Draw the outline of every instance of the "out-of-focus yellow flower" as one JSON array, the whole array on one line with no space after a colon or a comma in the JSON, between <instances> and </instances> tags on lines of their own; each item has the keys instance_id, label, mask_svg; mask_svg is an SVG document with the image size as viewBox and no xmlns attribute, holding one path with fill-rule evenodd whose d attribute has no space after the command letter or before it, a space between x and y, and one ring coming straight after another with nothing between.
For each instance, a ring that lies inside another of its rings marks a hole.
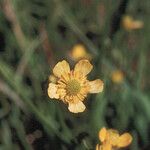
<instances>
[{"instance_id":1,"label":"out-of-focus yellow flower","mask_svg":"<svg viewBox=\"0 0 150 150\"><path fill-rule=\"evenodd\" d=\"M143 26L144 25L142 21L138 20L134 20L131 16L124 16L122 20L122 24L125 30L126 29L128 31L130 31L136 29L141 29Z\"/></svg>"},{"instance_id":2,"label":"out-of-focus yellow flower","mask_svg":"<svg viewBox=\"0 0 150 150\"><path fill-rule=\"evenodd\" d=\"M88 53L85 47L81 44L77 44L72 48L71 52L71 56L73 60L77 61L81 59L86 59L91 60L92 56Z\"/></svg>"},{"instance_id":3,"label":"out-of-focus yellow flower","mask_svg":"<svg viewBox=\"0 0 150 150\"><path fill-rule=\"evenodd\" d=\"M57 77L57 81L56 84L50 82L47 91L50 98L53 98L62 100L63 102L68 104L68 108L70 112L76 113L83 112L85 109L86 108L83 102L88 93L98 93L103 91L103 82L99 79L92 81L87 80L87 74L91 71L93 67L90 63L89 61L84 59L85 60L80 60L75 66L74 70L70 70L70 67L67 61L64 60L57 63L53 69L53 74Z\"/></svg>"},{"instance_id":4,"label":"out-of-focus yellow flower","mask_svg":"<svg viewBox=\"0 0 150 150\"><path fill-rule=\"evenodd\" d=\"M118 131L113 129L109 129L107 130L104 126L99 132L99 140L100 140L102 144L101 145L99 144L96 145L96 150L111 150L116 149L114 150L128 146L132 141L132 137L129 133L125 133L121 135L120 135Z\"/></svg>"},{"instance_id":5,"label":"out-of-focus yellow flower","mask_svg":"<svg viewBox=\"0 0 150 150\"><path fill-rule=\"evenodd\" d=\"M124 73L120 70L116 70L112 71L111 75L111 79L113 82L118 84L123 82L124 78Z\"/></svg>"}]
</instances>

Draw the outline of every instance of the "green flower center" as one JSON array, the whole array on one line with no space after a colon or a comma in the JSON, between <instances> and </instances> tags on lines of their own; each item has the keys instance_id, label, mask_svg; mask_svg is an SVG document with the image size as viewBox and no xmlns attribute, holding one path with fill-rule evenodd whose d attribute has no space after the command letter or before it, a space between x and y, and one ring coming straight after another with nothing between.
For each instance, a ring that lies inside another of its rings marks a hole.
<instances>
[{"instance_id":1,"label":"green flower center","mask_svg":"<svg viewBox=\"0 0 150 150\"><path fill-rule=\"evenodd\" d=\"M69 95L75 95L80 92L81 88L80 83L76 80L74 79L67 82L66 90Z\"/></svg>"}]
</instances>

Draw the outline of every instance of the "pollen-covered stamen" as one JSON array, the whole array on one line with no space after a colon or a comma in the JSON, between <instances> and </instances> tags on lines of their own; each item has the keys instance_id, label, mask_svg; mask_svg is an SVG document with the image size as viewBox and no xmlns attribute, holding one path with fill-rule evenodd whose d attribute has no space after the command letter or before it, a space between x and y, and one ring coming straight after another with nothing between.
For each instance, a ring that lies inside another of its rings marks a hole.
<instances>
[{"instance_id":1,"label":"pollen-covered stamen","mask_svg":"<svg viewBox=\"0 0 150 150\"><path fill-rule=\"evenodd\" d=\"M71 95L75 95L79 93L81 89L81 85L80 84L76 79L71 79L73 80L68 81L66 85L66 90L67 94Z\"/></svg>"}]
</instances>

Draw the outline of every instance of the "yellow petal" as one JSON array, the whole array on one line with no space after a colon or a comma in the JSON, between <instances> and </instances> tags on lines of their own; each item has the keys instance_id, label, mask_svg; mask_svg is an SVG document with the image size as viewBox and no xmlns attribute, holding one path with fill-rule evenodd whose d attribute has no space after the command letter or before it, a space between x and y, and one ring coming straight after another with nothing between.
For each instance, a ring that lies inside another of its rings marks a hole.
<instances>
[{"instance_id":1,"label":"yellow petal","mask_svg":"<svg viewBox=\"0 0 150 150\"><path fill-rule=\"evenodd\" d=\"M104 142L105 138L106 140L107 131L105 127L104 127L100 130L99 135L99 140L102 142Z\"/></svg>"},{"instance_id":2,"label":"yellow petal","mask_svg":"<svg viewBox=\"0 0 150 150\"><path fill-rule=\"evenodd\" d=\"M51 99L52 98L58 99L59 97L60 96L56 93L57 91L57 85L52 83L50 83L48 87L48 91L47 89L48 95Z\"/></svg>"},{"instance_id":3,"label":"yellow petal","mask_svg":"<svg viewBox=\"0 0 150 150\"><path fill-rule=\"evenodd\" d=\"M119 137L117 146L120 147L125 147L129 145L132 141L132 137L129 133L125 133L123 134Z\"/></svg>"},{"instance_id":4,"label":"yellow petal","mask_svg":"<svg viewBox=\"0 0 150 150\"><path fill-rule=\"evenodd\" d=\"M96 150L101 150L99 144L96 145Z\"/></svg>"},{"instance_id":5,"label":"yellow petal","mask_svg":"<svg viewBox=\"0 0 150 150\"><path fill-rule=\"evenodd\" d=\"M108 138L110 142L111 145L113 146L117 146L119 137L119 132L118 131L113 129L109 129L108 132Z\"/></svg>"},{"instance_id":6,"label":"yellow petal","mask_svg":"<svg viewBox=\"0 0 150 150\"><path fill-rule=\"evenodd\" d=\"M101 147L102 150L112 150L112 146L109 142L105 142L107 143L104 143Z\"/></svg>"},{"instance_id":7,"label":"yellow petal","mask_svg":"<svg viewBox=\"0 0 150 150\"><path fill-rule=\"evenodd\" d=\"M57 79L54 75L50 75L49 78L49 82L56 83Z\"/></svg>"},{"instance_id":8,"label":"yellow petal","mask_svg":"<svg viewBox=\"0 0 150 150\"><path fill-rule=\"evenodd\" d=\"M83 103L84 102L79 101L76 103L69 103L69 104L68 108L70 112L75 113L79 113L84 111L86 107L85 106Z\"/></svg>"},{"instance_id":9,"label":"yellow petal","mask_svg":"<svg viewBox=\"0 0 150 150\"><path fill-rule=\"evenodd\" d=\"M59 94L59 99L63 100L66 95L66 90L62 88L60 88L57 90L58 96Z\"/></svg>"},{"instance_id":10,"label":"yellow petal","mask_svg":"<svg viewBox=\"0 0 150 150\"><path fill-rule=\"evenodd\" d=\"M90 93L98 93L103 91L103 85L104 87L103 81L102 81L99 79L92 81L89 82L90 89L89 90Z\"/></svg>"},{"instance_id":11,"label":"yellow petal","mask_svg":"<svg viewBox=\"0 0 150 150\"><path fill-rule=\"evenodd\" d=\"M85 76L91 71L93 67L89 61L85 59L81 60L75 65L74 73L75 71L75 73L79 73L84 76Z\"/></svg>"},{"instance_id":12,"label":"yellow petal","mask_svg":"<svg viewBox=\"0 0 150 150\"><path fill-rule=\"evenodd\" d=\"M70 71L70 67L67 61L63 60L63 61L57 63L54 68L53 71L54 75L60 78L63 74L68 74Z\"/></svg>"}]
</instances>

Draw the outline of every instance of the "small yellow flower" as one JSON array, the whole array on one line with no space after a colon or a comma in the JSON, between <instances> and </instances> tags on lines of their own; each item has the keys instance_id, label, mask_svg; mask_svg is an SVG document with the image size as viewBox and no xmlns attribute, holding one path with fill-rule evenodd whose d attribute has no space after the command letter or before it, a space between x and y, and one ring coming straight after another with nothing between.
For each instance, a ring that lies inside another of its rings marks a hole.
<instances>
[{"instance_id":1,"label":"small yellow flower","mask_svg":"<svg viewBox=\"0 0 150 150\"><path fill-rule=\"evenodd\" d=\"M71 55L72 59L76 61L84 58L85 59L91 60L89 59L91 59L91 55L87 52L85 47L81 44L77 44L72 48L71 53Z\"/></svg>"},{"instance_id":2,"label":"small yellow flower","mask_svg":"<svg viewBox=\"0 0 150 150\"><path fill-rule=\"evenodd\" d=\"M113 82L118 84L123 82L124 78L124 75L122 71L120 70L114 70L111 74L111 79Z\"/></svg>"},{"instance_id":3,"label":"small yellow flower","mask_svg":"<svg viewBox=\"0 0 150 150\"><path fill-rule=\"evenodd\" d=\"M101 145L99 144L96 145L96 150L111 150L116 149L114 150L128 146L132 141L132 137L129 133L125 133L121 135L118 134L120 133L116 130L112 129L108 129L108 131L104 126L99 132L99 140L100 140L102 144Z\"/></svg>"},{"instance_id":4,"label":"small yellow flower","mask_svg":"<svg viewBox=\"0 0 150 150\"><path fill-rule=\"evenodd\" d=\"M141 29L143 26L144 25L142 21L138 20L134 20L131 16L124 16L122 20L122 24L125 30L126 29L128 31L130 31L136 29Z\"/></svg>"},{"instance_id":5,"label":"small yellow flower","mask_svg":"<svg viewBox=\"0 0 150 150\"><path fill-rule=\"evenodd\" d=\"M74 70L70 70L70 67L67 61L64 60L57 63L53 69L53 74L57 77L57 81L56 84L50 82L48 88L48 94L50 98L53 98L62 100L63 102L68 104L68 108L70 112L76 113L83 112L85 109L86 108L84 104L83 105L83 100L84 100L88 93L98 93L103 91L103 82L99 79L92 81L87 80L87 74L91 71L93 67L90 63L89 61L84 59L85 60L80 60L75 66Z\"/></svg>"}]
</instances>

